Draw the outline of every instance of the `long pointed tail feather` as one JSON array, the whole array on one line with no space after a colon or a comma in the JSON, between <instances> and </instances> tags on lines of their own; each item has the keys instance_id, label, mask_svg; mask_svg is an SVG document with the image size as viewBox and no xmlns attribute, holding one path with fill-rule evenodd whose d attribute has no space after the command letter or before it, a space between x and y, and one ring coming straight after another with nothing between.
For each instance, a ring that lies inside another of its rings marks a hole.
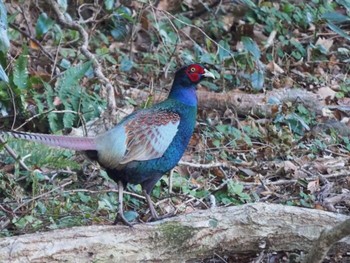
<instances>
[{"instance_id":1,"label":"long pointed tail feather","mask_svg":"<svg viewBox=\"0 0 350 263\"><path fill-rule=\"evenodd\" d=\"M6 134L12 137L20 139L24 139L30 141L36 142L55 147L60 147L73 150L96 150L96 145L94 137L77 137L71 136L51 135L35 133L31 133L19 132L14 131L10 132L0 131L0 134Z\"/></svg>"}]
</instances>

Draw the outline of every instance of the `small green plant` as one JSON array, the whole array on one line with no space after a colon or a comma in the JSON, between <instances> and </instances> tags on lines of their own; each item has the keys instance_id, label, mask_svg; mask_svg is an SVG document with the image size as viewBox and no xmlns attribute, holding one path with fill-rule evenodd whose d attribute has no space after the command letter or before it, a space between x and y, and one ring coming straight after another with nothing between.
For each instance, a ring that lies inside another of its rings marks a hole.
<instances>
[{"instance_id":1,"label":"small green plant","mask_svg":"<svg viewBox=\"0 0 350 263\"><path fill-rule=\"evenodd\" d=\"M215 193L215 196L218 202L225 205L235 204L236 205L241 204L248 203L252 201L250 195L245 192L244 191L244 187L241 183L233 181L232 179L227 179L225 182L227 186L227 191L225 191L221 190Z\"/></svg>"}]
</instances>

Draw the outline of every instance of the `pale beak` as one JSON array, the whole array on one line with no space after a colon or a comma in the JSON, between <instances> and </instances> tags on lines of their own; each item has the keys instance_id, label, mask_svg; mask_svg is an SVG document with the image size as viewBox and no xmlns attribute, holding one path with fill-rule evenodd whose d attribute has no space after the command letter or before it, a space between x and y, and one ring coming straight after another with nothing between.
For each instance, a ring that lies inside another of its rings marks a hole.
<instances>
[{"instance_id":1,"label":"pale beak","mask_svg":"<svg viewBox=\"0 0 350 263\"><path fill-rule=\"evenodd\" d=\"M215 78L214 74L206 69L204 69L204 73L203 76L206 77L212 78L215 79Z\"/></svg>"}]
</instances>

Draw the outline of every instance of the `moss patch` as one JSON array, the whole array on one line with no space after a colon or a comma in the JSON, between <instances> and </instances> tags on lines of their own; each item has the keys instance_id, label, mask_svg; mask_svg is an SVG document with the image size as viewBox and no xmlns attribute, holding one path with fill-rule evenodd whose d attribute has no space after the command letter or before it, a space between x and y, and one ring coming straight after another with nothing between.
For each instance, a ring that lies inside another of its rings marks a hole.
<instances>
[{"instance_id":1,"label":"moss patch","mask_svg":"<svg viewBox=\"0 0 350 263\"><path fill-rule=\"evenodd\" d=\"M194 229L188 226L184 226L179 223L175 222L170 222L172 223L167 223L163 224L159 227L161 238L163 238L167 244L172 246L181 247L185 245L190 238L192 238L194 231Z\"/></svg>"}]
</instances>

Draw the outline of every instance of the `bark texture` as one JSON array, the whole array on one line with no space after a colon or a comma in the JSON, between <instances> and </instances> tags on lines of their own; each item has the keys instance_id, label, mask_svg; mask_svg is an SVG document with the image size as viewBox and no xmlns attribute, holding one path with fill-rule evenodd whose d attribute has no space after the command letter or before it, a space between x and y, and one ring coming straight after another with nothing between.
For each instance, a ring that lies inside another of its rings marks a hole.
<instances>
[{"instance_id":1,"label":"bark texture","mask_svg":"<svg viewBox=\"0 0 350 263\"><path fill-rule=\"evenodd\" d=\"M348 219L348 216L317 210L263 203L257 203L233 207L202 210L157 222L137 225L132 229L125 226L98 226L78 227L12 237L0 239L0 262L141 262L182 262L193 259L203 258L218 253L258 252L264 249L272 251L288 251L299 250L308 251L324 229L335 225ZM335 244L349 249L350 238L348 237Z\"/></svg>"},{"instance_id":2,"label":"bark texture","mask_svg":"<svg viewBox=\"0 0 350 263\"><path fill-rule=\"evenodd\" d=\"M317 114L321 114L322 108L325 106L323 100L318 95L308 91L300 89L279 89L257 94L248 94L236 90L223 93L217 93L200 90L197 91L198 103L198 107L204 109L226 110L228 108L232 108L236 111L238 115L255 115L261 117L271 117L273 113L276 113L278 106L284 103L289 102L293 104L298 102L303 104L307 109ZM128 95L137 102L140 103L146 101L150 93L137 89L132 88L128 90ZM156 103L166 98L166 93L164 92L160 94L153 94Z\"/></svg>"}]
</instances>

